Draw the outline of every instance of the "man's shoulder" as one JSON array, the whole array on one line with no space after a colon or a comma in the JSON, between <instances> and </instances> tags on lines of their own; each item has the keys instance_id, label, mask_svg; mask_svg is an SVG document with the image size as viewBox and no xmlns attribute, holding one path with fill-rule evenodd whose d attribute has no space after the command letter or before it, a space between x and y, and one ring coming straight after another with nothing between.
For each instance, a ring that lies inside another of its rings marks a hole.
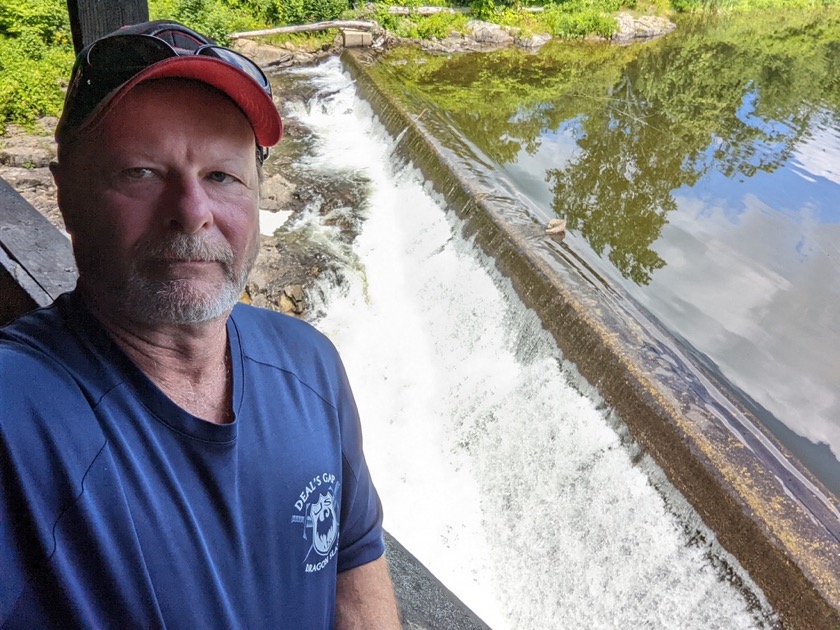
<instances>
[{"instance_id":1,"label":"man's shoulder","mask_svg":"<svg viewBox=\"0 0 840 630\"><path fill-rule=\"evenodd\" d=\"M64 300L63 296L50 305L26 313L7 325L0 328L0 346L16 344L34 347L43 346L50 336L62 332L65 328L59 305Z\"/></svg>"},{"instance_id":2,"label":"man's shoulder","mask_svg":"<svg viewBox=\"0 0 840 630\"><path fill-rule=\"evenodd\" d=\"M324 398L332 398L348 388L346 374L337 350L330 340L310 324L294 317L241 304L234 309L232 319L238 333L243 357L253 366L259 365L291 375L298 381L305 384Z\"/></svg>"},{"instance_id":3,"label":"man's shoulder","mask_svg":"<svg viewBox=\"0 0 840 630\"><path fill-rule=\"evenodd\" d=\"M336 355L336 350L328 338L309 323L295 317L277 312L244 304L238 304L232 313L232 317L241 338L242 345L247 351L259 354L261 349L274 354L281 348L294 355L304 352L330 356Z\"/></svg>"},{"instance_id":4,"label":"man's shoulder","mask_svg":"<svg viewBox=\"0 0 840 630\"><path fill-rule=\"evenodd\" d=\"M0 329L0 371L3 375L2 387L7 390L15 386L18 381L39 386L44 383L44 378L59 376L64 374L53 348L53 339L66 336L66 329L55 302L52 305L29 312L8 325Z\"/></svg>"},{"instance_id":5,"label":"man's shoulder","mask_svg":"<svg viewBox=\"0 0 840 630\"><path fill-rule=\"evenodd\" d=\"M40 452L30 450L43 443L61 445L66 443L75 449L92 437L101 438L97 423L92 422L91 403L76 379L62 363L39 348L14 340L0 340L0 401L0 438L8 452Z\"/></svg>"},{"instance_id":6,"label":"man's shoulder","mask_svg":"<svg viewBox=\"0 0 840 630\"><path fill-rule=\"evenodd\" d=\"M90 411L89 397L80 385L79 366L85 363L85 357L90 354L69 327L62 311L67 296L62 296L53 305L30 312L0 330L0 398L3 402L1 410L4 422L14 418L16 422L25 417L34 418L43 415L63 416L83 409Z\"/></svg>"}]
</instances>

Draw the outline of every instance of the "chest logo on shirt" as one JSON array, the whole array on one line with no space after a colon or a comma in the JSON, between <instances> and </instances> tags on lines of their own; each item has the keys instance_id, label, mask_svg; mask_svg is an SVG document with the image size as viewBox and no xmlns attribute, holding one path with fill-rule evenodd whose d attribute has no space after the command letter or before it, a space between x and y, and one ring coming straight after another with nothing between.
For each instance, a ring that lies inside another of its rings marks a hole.
<instances>
[{"instance_id":1,"label":"chest logo on shirt","mask_svg":"<svg viewBox=\"0 0 840 630\"><path fill-rule=\"evenodd\" d=\"M323 569L338 552L339 521L337 513L340 502L340 483L334 474L324 473L316 476L304 487L294 505L295 513L290 522L303 525L303 539L307 541L303 561L307 573L317 572Z\"/></svg>"}]
</instances>

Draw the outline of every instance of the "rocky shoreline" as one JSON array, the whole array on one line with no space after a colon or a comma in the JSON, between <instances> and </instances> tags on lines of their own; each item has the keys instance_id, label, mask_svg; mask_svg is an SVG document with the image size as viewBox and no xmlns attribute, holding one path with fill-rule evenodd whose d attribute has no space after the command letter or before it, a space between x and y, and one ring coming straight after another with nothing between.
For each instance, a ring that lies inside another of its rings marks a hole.
<instances>
[{"instance_id":1,"label":"rocky shoreline","mask_svg":"<svg viewBox=\"0 0 840 630\"><path fill-rule=\"evenodd\" d=\"M261 222L277 227L261 237L260 255L248 283L244 299L258 305L310 319L318 315L312 311L311 293L321 275L329 272L332 282L341 282L341 266L337 252L331 252L311 239L299 225L304 215L316 213L320 224L337 228L337 247L350 248L359 228L359 218L339 209L361 209L360 186L337 180L333 181L297 166L308 150L312 133L293 118L285 116L285 139L273 152L267 163L261 198ZM64 224L57 207L55 187L48 166L55 157L53 134L57 121L54 117L39 120L37 131L31 132L11 124L0 140L0 175L57 228L64 233ZM375 52L402 45L418 45L429 51L441 53L488 51L510 46L535 50L551 38L545 34L522 37L513 29L473 20L466 34L454 34L443 40L406 40L394 37L381 29L372 33L371 49ZM341 36L333 44L314 51L301 49L289 44L281 47L265 45L246 39L237 40L235 47L253 58L271 75L293 66L313 64L342 51ZM617 16L619 31L612 39L619 44L666 34L676 26L667 20L648 16L638 18L624 12ZM283 91L281 109L295 102L306 103L309 97L304 88L297 89L293 86Z\"/></svg>"},{"instance_id":2,"label":"rocky shoreline","mask_svg":"<svg viewBox=\"0 0 840 630\"><path fill-rule=\"evenodd\" d=\"M375 51L408 45L417 46L429 52L448 54L467 52L488 52L507 47L517 47L534 52L552 39L551 35L543 33L532 34L523 32L519 29L479 20L470 20L467 24L465 33L454 32L444 39L418 39L400 38L377 26L370 30L370 48ZM338 54L344 45L340 34L332 44L315 51L302 49L290 44L279 46L264 45L246 38L236 40L234 47L257 61L261 66L270 70L314 63L330 55ZM637 16L625 10L616 14L617 30L609 40L617 44L625 44L652 39L669 33L676 29L676 24L664 17L647 15ZM605 41L602 37L594 36L590 39Z\"/></svg>"}]
</instances>

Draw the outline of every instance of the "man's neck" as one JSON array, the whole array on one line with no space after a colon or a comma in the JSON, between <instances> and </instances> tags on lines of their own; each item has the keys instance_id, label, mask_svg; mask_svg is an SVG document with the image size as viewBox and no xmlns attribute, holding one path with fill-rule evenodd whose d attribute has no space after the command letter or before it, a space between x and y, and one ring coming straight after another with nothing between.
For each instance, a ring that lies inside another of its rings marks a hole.
<instances>
[{"instance_id":1,"label":"man's neck","mask_svg":"<svg viewBox=\"0 0 840 630\"><path fill-rule=\"evenodd\" d=\"M232 382L226 325L227 316L199 324L169 324L153 325L124 320L100 311L94 307L93 311L116 343L170 399L192 415L207 421L220 424L232 421Z\"/></svg>"}]
</instances>

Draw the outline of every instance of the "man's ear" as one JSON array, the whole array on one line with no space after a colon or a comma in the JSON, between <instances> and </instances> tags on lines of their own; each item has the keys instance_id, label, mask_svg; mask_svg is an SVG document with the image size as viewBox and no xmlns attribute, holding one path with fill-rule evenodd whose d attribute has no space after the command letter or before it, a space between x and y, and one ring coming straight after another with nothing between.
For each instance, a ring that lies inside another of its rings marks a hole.
<instances>
[{"instance_id":1,"label":"man's ear","mask_svg":"<svg viewBox=\"0 0 840 630\"><path fill-rule=\"evenodd\" d=\"M64 222L66 231L72 235L79 218L78 213L79 212L74 193L74 188L72 184L72 179L69 175L67 167L56 161L50 161L49 168L51 173L57 190L57 203Z\"/></svg>"}]
</instances>

